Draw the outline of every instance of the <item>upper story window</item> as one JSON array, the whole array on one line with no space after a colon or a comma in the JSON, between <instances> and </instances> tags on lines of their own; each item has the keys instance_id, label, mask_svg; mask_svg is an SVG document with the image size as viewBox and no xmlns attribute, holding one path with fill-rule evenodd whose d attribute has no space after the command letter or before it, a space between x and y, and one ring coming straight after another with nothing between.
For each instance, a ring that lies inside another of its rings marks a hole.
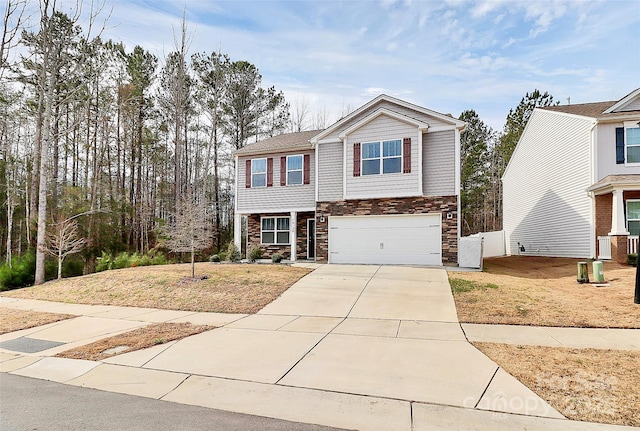
<instances>
[{"instance_id":1,"label":"upper story window","mask_svg":"<svg viewBox=\"0 0 640 431\"><path fill-rule=\"evenodd\" d=\"M631 122L625 122L623 127L616 128L616 164L631 164L640 163L640 122L629 121Z\"/></svg>"},{"instance_id":2,"label":"upper story window","mask_svg":"<svg viewBox=\"0 0 640 431\"><path fill-rule=\"evenodd\" d=\"M638 127L626 127L627 125L625 123L625 136L626 158L626 163L640 163L640 127L639 123L634 125Z\"/></svg>"},{"instance_id":3,"label":"upper story window","mask_svg":"<svg viewBox=\"0 0 640 431\"><path fill-rule=\"evenodd\" d=\"M286 163L286 173L287 177L286 181L287 185L298 185L303 184L303 155L293 155L291 156L287 156Z\"/></svg>"},{"instance_id":4,"label":"upper story window","mask_svg":"<svg viewBox=\"0 0 640 431\"><path fill-rule=\"evenodd\" d=\"M261 159L255 159L251 160L251 187L266 187L267 183L267 161L266 157Z\"/></svg>"},{"instance_id":5,"label":"upper story window","mask_svg":"<svg viewBox=\"0 0 640 431\"><path fill-rule=\"evenodd\" d=\"M362 143L362 175L367 175L395 173L401 172L402 166L402 141L399 139L386 141Z\"/></svg>"}]
</instances>

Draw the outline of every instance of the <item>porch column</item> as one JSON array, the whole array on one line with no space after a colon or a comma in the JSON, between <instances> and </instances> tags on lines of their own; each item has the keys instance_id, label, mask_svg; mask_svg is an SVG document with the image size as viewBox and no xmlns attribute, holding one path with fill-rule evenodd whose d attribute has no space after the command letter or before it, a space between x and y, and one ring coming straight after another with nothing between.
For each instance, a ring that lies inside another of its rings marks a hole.
<instances>
[{"instance_id":1,"label":"porch column","mask_svg":"<svg viewBox=\"0 0 640 431\"><path fill-rule=\"evenodd\" d=\"M290 260L295 262L297 259L297 212L293 211L290 214Z\"/></svg>"},{"instance_id":2,"label":"porch column","mask_svg":"<svg viewBox=\"0 0 640 431\"><path fill-rule=\"evenodd\" d=\"M242 215L236 212L234 215L234 231L233 240L235 245L237 249L241 252L242 248L241 240L242 238L242 225L241 227L242 219Z\"/></svg>"},{"instance_id":3,"label":"porch column","mask_svg":"<svg viewBox=\"0 0 640 431\"><path fill-rule=\"evenodd\" d=\"M611 232L609 232L609 235L629 235L629 233L626 229L624 211L624 206L623 191L619 189L614 189L612 193L612 223Z\"/></svg>"},{"instance_id":4,"label":"porch column","mask_svg":"<svg viewBox=\"0 0 640 431\"><path fill-rule=\"evenodd\" d=\"M296 254L298 247L298 238L296 235L298 231L298 213L295 211L291 211L291 216L289 219L289 240L291 244L291 258L290 258L292 262L298 258Z\"/></svg>"}]
</instances>

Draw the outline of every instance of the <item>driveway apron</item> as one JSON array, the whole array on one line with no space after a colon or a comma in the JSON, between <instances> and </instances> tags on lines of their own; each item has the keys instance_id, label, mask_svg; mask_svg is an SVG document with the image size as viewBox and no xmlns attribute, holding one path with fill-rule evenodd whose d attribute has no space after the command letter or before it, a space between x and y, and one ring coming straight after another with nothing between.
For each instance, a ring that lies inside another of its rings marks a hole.
<instances>
[{"instance_id":1,"label":"driveway apron","mask_svg":"<svg viewBox=\"0 0 640 431\"><path fill-rule=\"evenodd\" d=\"M202 378L229 379L230 385L234 381L300 390L326 391L333 394L360 395L407 402L421 402L468 408L560 418L560 414L468 343L459 325L446 271L438 268L341 265L324 265L305 277L256 315L245 317L215 330L184 339L172 345L144 364L145 368L198 375ZM221 380L211 380L209 386L212 392L208 398L214 404L224 397L213 393ZM181 398L179 387L171 397Z\"/></svg>"}]
</instances>

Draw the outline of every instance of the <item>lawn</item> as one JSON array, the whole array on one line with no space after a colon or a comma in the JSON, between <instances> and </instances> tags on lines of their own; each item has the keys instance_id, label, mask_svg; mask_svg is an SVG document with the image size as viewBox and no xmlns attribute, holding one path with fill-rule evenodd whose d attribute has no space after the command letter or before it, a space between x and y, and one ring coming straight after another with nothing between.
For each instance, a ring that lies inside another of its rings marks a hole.
<instances>
[{"instance_id":1,"label":"lawn","mask_svg":"<svg viewBox=\"0 0 640 431\"><path fill-rule=\"evenodd\" d=\"M548 326L621 328L640 328L640 306L633 303L634 295L635 268L611 262L604 262L604 274L608 287L577 283L577 259L512 256L486 259L484 272L460 272L450 271L449 275L460 322L471 323L506 324Z\"/></svg>"},{"instance_id":2,"label":"lawn","mask_svg":"<svg viewBox=\"0 0 640 431\"><path fill-rule=\"evenodd\" d=\"M196 268L196 279L190 278L190 264L151 266L106 271L78 277L49 282L42 285L5 292L2 296L70 303L144 307L188 311L234 313L255 313L278 297L300 278L309 273L309 269L282 265L197 263Z\"/></svg>"}]
</instances>

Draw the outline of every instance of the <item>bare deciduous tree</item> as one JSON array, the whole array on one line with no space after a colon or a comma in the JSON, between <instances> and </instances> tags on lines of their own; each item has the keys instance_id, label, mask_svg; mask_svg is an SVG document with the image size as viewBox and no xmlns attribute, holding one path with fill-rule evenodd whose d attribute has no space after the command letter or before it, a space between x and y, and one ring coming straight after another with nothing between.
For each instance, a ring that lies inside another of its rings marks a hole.
<instances>
[{"instance_id":1,"label":"bare deciduous tree","mask_svg":"<svg viewBox=\"0 0 640 431\"><path fill-rule=\"evenodd\" d=\"M51 229L47 231L46 239L47 253L57 258L58 265L57 278L59 281L62 277L62 265L64 260L68 255L77 253L83 249L86 243L85 238L78 237L78 224L74 217L58 221L51 224Z\"/></svg>"},{"instance_id":2,"label":"bare deciduous tree","mask_svg":"<svg viewBox=\"0 0 640 431\"><path fill-rule=\"evenodd\" d=\"M193 279L195 276L195 253L204 249L210 246L213 238L211 230L211 224L209 210L205 201L192 196L192 193L183 193L176 203L176 211L169 219L168 224L161 229L161 233L167 237L166 246L173 252L190 253L191 259L191 273Z\"/></svg>"}]
</instances>

